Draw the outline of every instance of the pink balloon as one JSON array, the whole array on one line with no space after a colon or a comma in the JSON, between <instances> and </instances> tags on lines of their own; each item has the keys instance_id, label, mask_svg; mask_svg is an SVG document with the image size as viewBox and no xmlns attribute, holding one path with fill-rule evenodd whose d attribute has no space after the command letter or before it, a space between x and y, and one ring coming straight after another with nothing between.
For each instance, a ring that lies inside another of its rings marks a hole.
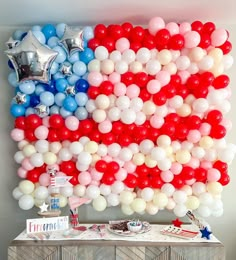
<instances>
[{"instance_id":1,"label":"pink balloon","mask_svg":"<svg viewBox=\"0 0 236 260\"><path fill-rule=\"evenodd\" d=\"M179 29L179 33L183 35L187 32L190 31L191 31L191 24L187 22L184 22L180 24Z\"/></svg>"},{"instance_id":2,"label":"pink balloon","mask_svg":"<svg viewBox=\"0 0 236 260\"><path fill-rule=\"evenodd\" d=\"M179 71L177 74L180 76L182 84L185 84L187 80L190 76L190 73L188 71L182 70L183 71Z\"/></svg>"},{"instance_id":3,"label":"pink balloon","mask_svg":"<svg viewBox=\"0 0 236 260\"><path fill-rule=\"evenodd\" d=\"M196 181L196 179L192 178L194 179L187 180L185 181L186 185L192 186Z\"/></svg>"},{"instance_id":4,"label":"pink balloon","mask_svg":"<svg viewBox=\"0 0 236 260\"><path fill-rule=\"evenodd\" d=\"M76 131L78 129L79 125L79 120L74 116L68 116L65 120L65 125L68 129L72 131Z\"/></svg>"},{"instance_id":5,"label":"pink balloon","mask_svg":"<svg viewBox=\"0 0 236 260\"><path fill-rule=\"evenodd\" d=\"M160 116L156 115L152 115L154 116L151 116L150 121L151 126L158 129L161 128L161 127L164 123L164 118Z\"/></svg>"},{"instance_id":6,"label":"pink balloon","mask_svg":"<svg viewBox=\"0 0 236 260\"><path fill-rule=\"evenodd\" d=\"M200 165L200 160L196 158L192 157L191 157L190 161L186 164L184 165L192 167L194 169L198 168Z\"/></svg>"},{"instance_id":7,"label":"pink balloon","mask_svg":"<svg viewBox=\"0 0 236 260\"><path fill-rule=\"evenodd\" d=\"M116 83L114 86L114 93L117 97L122 96L124 96L126 93L126 87L124 83L118 82L120 83Z\"/></svg>"},{"instance_id":8,"label":"pink balloon","mask_svg":"<svg viewBox=\"0 0 236 260\"><path fill-rule=\"evenodd\" d=\"M104 120L103 122L99 123L98 128L99 131L104 134L107 133L109 133L112 129L112 124L110 120Z\"/></svg>"},{"instance_id":9,"label":"pink balloon","mask_svg":"<svg viewBox=\"0 0 236 260\"><path fill-rule=\"evenodd\" d=\"M165 27L170 33L171 35L175 35L179 33L179 27L177 23L173 22L169 22Z\"/></svg>"},{"instance_id":10,"label":"pink balloon","mask_svg":"<svg viewBox=\"0 0 236 260\"><path fill-rule=\"evenodd\" d=\"M100 184L100 182L95 180L92 180L90 184L90 185L99 186Z\"/></svg>"},{"instance_id":11,"label":"pink balloon","mask_svg":"<svg viewBox=\"0 0 236 260\"><path fill-rule=\"evenodd\" d=\"M199 142L200 138L201 140L201 135L200 131L193 129L195 130L190 130L187 136L187 140L192 143L196 143Z\"/></svg>"},{"instance_id":12,"label":"pink balloon","mask_svg":"<svg viewBox=\"0 0 236 260\"><path fill-rule=\"evenodd\" d=\"M131 99L139 96L140 92L140 88L135 84L132 84L128 86L126 90L126 95Z\"/></svg>"},{"instance_id":13,"label":"pink balloon","mask_svg":"<svg viewBox=\"0 0 236 260\"><path fill-rule=\"evenodd\" d=\"M165 28L165 24L164 20L160 17L156 17L152 18L149 22L148 27L148 31L149 29L150 34L154 35L161 29Z\"/></svg>"},{"instance_id":14,"label":"pink balloon","mask_svg":"<svg viewBox=\"0 0 236 260\"><path fill-rule=\"evenodd\" d=\"M90 173L86 171L82 172L81 172L78 177L78 179L79 183L83 185L87 185L91 183L92 179Z\"/></svg>"},{"instance_id":15,"label":"pink balloon","mask_svg":"<svg viewBox=\"0 0 236 260\"><path fill-rule=\"evenodd\" d=\"M202 123L199 129L200 132L202 136L206 136L209 135L209 134L211 130L211 125L207 123Z\"/></svg>"},{"instance_id":16,"label":"pink balloon","mask_svg":"<svg viewBox=\"0 0 236 260\"><path fill-rule=\"evenodd\" d=\"M108 81L109 77L107 75L103 75L103 81Z\"/></svg>"},{"instance_id":17,"label":"pink balloon","mask_svg":"<svg viewBox=\"0 0 236 260\"><path fill-rule=\"evenodd\" d=\"M17 175L21 178L26 178L27 174L27 169L26 171L23 167L19 167L17 171Z\"/></svg>"},{"instance_id":18,"label":"pink balloon","mask_svg":"<svg viewBox=\"0 0 236 260\"><path fill-rule=\"evenodd\" d=\"M47 127L48 129L50 127L49 118L51 117L47 116L43 118L42 121L43 125Z\"/></svg>"},{"instance_id":19,"label":"pink balloon","mask_svg":"<svg viewBox=\"0 0 236 260\"><path fill-rule=\"evenodd\" d=\"M39 183L41 186L45 186L45 187L50 185L50 175L47 173L42 173L39 178Z\"/></svg>"},{"instance_id":20,"label":"pink balloon","mask_svg":"<svg viewBox=\"0 0 236 260\"><path fill-rule=\"evenodd\" d=\"M165 171L161 172L160 176L163 181L167 183L171 182L174 178L174 175L171 171L167 170L169 171Z\"/></svg>"},{"instance_id":21,"label":"pink balloon","mask_svg":"<svg viewBox=\"0 0 236 260\"><path fill-rule=\"evenodd\" d=\"M34 169L34 167L30 162L29 158L24 158L21 164L22 164L22 166L25 170L29 171L33 169Z\"/></svg>"},{"instance_id":22,"label":"pink balloon","mask_svg":"<svg viewBox=\"0 0 236 260\"><path fill-rule=\"evenodd\" d=\"M37 127L34 132L36 138L40 140L44 140L47 139L49 131L49 130L46 126L42 125L38 127Z\"/></svg>"},{"instance_id":23,"label":"pink balloon","mask_svg":"<svg viewBox=\"0 0 236 260\"><path fill-rule=\"evenodd\" d=\"M119 170L115 175L116 180L123 181L125 178L126 180L127 175L127 171L123 168L120 168Z\"/></svg>"},{"instance_id":24,"label":"pink balloon","mask_svg":"<svg viewBox=\"0 0 236 260\"><path fill-rule=\"evenodd\" d=\"M126 50L130 48L130 43L128 39L123 37L119 39L118 39L115 44L115 48L122 53Z\"/></svg>"},{"instance_id":25,"label":"pink balloon","mask_svg":"<svg viewBox=\"0 0 236 260\"><path fill-rule=\"evenodd\" d=\"M181 174L179 173L181 172L183 167L180 163L174 162L173 162L171 166L170 171L175 175Z\"/></svg>"},{"instance_id":26,"label":"pink balloon","mask_svg":"<svg viewBox=\"0 0 236 260\"><path fill-rule=\"evenodd\" d=\"M207 170L212 168L212 163L209 161L201 161L200 166L201 167Z\"/></svg>"},{"instance_id":27,"label":"pink balloon","mask_svg":"<svg viewBox=\"0 0 236 260\"><path fill-rule=\"evenodd\" d=\"M153 80L155 79L151 80L150 80L147 85L147 89L150 94L155 94L160 91L161 87L161 84L159 80Z\"/></svg>"},{"instance_id":28,"label":"pink balloon","mask_svg":"<svg viewBox=\"0 0 236 260\"><path fill-rule=\"evenodd\" d=\"M95 181L100 181L102 179L103 175L103 173L102 172L98 172L95 168L92 168L90 172L92 180Z\"/></svg>"},{"instance_id":29,"label":"pink balloon","mask_svg":"<svg viewBox=\"0 0 236 260\"><path fill-rule=\"evenodd\" d=\"M119 73L115 72L114 72L110 74L108 78L109 80L112 84L116 84L116 83L120 82L121 77Z\"/></svg>"},{"instance_id":30,"label":"pink balloon","mask_svg":"<svg viewBox=\"0 0 236 260\"><path fill-rule=\"evenodd\" d=\"M131 161L128 161L127 163L126 161L123 167L127 172L127 173L131 173L135 172L137 166Z\"/></svg>"},{"instance_id":31,"label":"pink balloon","mask_svg":"<svg viewBox=\"0 0 236 260\"><path fill-rule=\"evenodd\" d=\"M94 86L98 86L102 83L103 79L103 77L101 73L99 72L93 71L88 74L88 79L87 79L90 85Z\"/></svg>"},{"instance_id":32,"label":"pink balloon","mask_svg":"<svg viewBox=\"0 0 236 260\"><path fill-rule=\"evenodd\" d=\"M208 168L207 175L207 180L210 182L214 182L219 180L221 176L221 175L220 171L214 168L210 168L209 170Z\"/></svg>"},{"instance_id":33,"label":"pink balloon","mask_svg":"<svg viewBox=\"0 0 236 260\"><path fill-rule=\"evenodd\" d=\"M215 29L212 33L210 37L211 37L211 44L215 47L220 46L224 44L228 37L227 31L225 29L219 28L217 29Z\"/></svg>"},{"instance_id":34,"label":"pink balloon","mask_svg":"<svg viewBox=\"0 0 236 260\"><path fill-rule=\"evenodd\" d=\"M184 47L187 48L191 48L189 49L196 47L197 47L200 42L201 38L199 33L195 31L188 31L190 32L186 32L184 36L185 42L185 43Z\"/></svg>"},{"instance_id":35,"label":"pink balloon","mask_svg":"<svg viewBox=\"0 0 236 260\"><path fill-rule=\"evenodd\" d=\"M24 140L24 131L22 129L14 128L11 132L11 137L13 140L18 142Z\"/></svg>"},{"instance_id":36,"label":"pink balloon","mask_svg":"<svg viewBox=\"0 0 236 260\"><path fill-rule=\"evenodd\" d=\"M170 78L170 73L167 71L159 71L156 75L156 79L160 82L161 86L163 86L167 85L170 81L171 77Z\"/></svg>"},{"instance_id":37,"label":"pink balloon","mask_svg":"<svg viewBox=\"0 0 236 260\"><path fill-rule=\"evenodd\" d=\"M107 155L103 157L102 156L102 160L107 161L105 162L109 162L113 161L113 158L111 156Z\"/></svg>"},{"instance_id":38,"label":"pink balloon","mask_svg":"<svg viewBox=\"0 0 236 260\"><path fill-rule=\"evenodd\" d=\"M221 126L222 124L226 129L227 133L228 132L232 129L232 124L231 120L227 119L228 118L223 118L221 122Z\"/></svg>"}]
</instances>

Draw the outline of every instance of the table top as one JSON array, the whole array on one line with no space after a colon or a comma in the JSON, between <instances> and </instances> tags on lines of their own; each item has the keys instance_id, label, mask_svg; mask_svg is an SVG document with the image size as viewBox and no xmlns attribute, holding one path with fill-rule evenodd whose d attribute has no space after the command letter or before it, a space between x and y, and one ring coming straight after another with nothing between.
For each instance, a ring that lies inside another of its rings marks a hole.
<instances>
[{"instance_id":1,"label":"table top","mask_svg":"<svg viewBox=\"0 0 236 260\"><path fill-rule=\"evenodd\" d=\"M121 246L184 246L215 247L213 246L223 247L222 243L213 235L211 235L210 240L201 237L199 233L195 238L187 239L164 235L160 231L168 225L151 225L151 229L147 232L136 234L131 234L127 235L114 233L110 228L108 224L81 224L78 226L85 230L76 230L72 229L48 233L43 233L27 234L25 230L21 233L11 242L10 246L32 246L36 245L47 246L75 246L84 245ZM192 225L183 225L182 228L188 230L197 231Z\"/></svg>"}]
</instances>

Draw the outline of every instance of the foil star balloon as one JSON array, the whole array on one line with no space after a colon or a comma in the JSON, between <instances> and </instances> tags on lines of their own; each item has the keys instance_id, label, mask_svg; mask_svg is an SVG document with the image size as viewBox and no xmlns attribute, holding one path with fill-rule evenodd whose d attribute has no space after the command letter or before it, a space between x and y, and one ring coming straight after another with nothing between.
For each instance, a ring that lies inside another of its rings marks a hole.
<instances>
[{"instance_id":1,"label":"foil star balloon","mask_svg":"<svg viewBox=\"0 0 236 260\"><path fill-rule=\"evenodd\" d=\"M22 104L26 103L26 94L20 93L22 92L17 92L16 96L12 99L18 104Z\"/></svg>"},{"instance_id":2,"label":"foil star balloon","mask_svg":"<svg viewBox=\"0 0 236 260\"><path fill-rule=\"evenodd\" d=\"M49 107L46 106L42 104L37 105L35 108L34 106L35 113L41 117L41 118L45 117L49 115Z\"/></svg>"},{"instance_id":3,"label":"foil star balloon","mask_svg":"<svg viewBox=\"0 0 236 260\"><path fill-rule=\"evenodd\" d=\"M75 87L76 86L67 86L65 90L65 92L67 95L74 96L76 94Z\"/></svg>"},{"instance_id":4,"label":"foil star balloon","mask_svg":"<svg viewBox=\"0 0 236 260\"><path fill-rule=\"evenodd\" d=\"M59 69L60 72L65 76L71 76L72 74L72 67L71 63L67 62L63 62L65 63L62 63Z\"/></svg>"},{"instance_id":5,"label":"foil star balloon","mask_svg":"<svg viewBox=\"0 0 236 260\"><path fill-rule=\"evenodd\" d=\"M17 76L18 82L22 82L28 80L34 80L39 81L45 83L49 82L50 77L49 73L51 65L54 60L58 54L57 52L41 44L33 34L30 30L21 42L13 48L5 51L5 52L12 63L16 72Z\"/></svg>"},{"instance_id":6,"label":"foil star balloon","mask_svg":"<svg viewBox=\"0 0 236 260\"><path fill-rule=\"evenodd\" d=\"M59 42L59 44L61 44L69 55L70 56L77 51L82 51L84 50L83 43L83 31L74 30L66 26L65 29L64 34L62 38Z\"/></svg>"},{"instance_id":7,"label":"foil star balloon","mask_svg":"<svg viewBox=\"0 0 236 260\"><path fill-rule=\"evenodd\" d=\"M5 43L9 50L10 49L11 49L17 46L20 42L21 41L15 40L14 40L11 36L8 41Z\"/></svg>"}]
</instances>

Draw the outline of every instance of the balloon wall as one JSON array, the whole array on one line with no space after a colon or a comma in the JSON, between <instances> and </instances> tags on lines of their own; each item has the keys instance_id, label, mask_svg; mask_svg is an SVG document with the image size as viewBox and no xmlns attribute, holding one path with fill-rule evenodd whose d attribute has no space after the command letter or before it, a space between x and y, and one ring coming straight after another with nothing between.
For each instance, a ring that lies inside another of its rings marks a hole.
<instances>
[{"instance_id":1,"label":"balloon wall","mask_svg":"<svg viewBox=\"0 0 236 260\"><path fill-rule=\"evenodd\" d=\"M17 143L18 149L13 159L19 164L17 175L20 179L19 185L13 190L13 197L17 200L21 209L26 210L39 206L48 201L52 191L51 182L51 172L58 176L71 176L71 186L57 188L60 195L60 207L66 207L69 197L88 198L96 211L103 211L108 207L119 206L124 214L129 215L134 213L155 215L161 210L169 210L179 217L184 216L188 210L195 211L203 217L223 215L222 195L223 187L230 182L228 166L234 158L236 146L226 142L226 135L231 129L232 125L226 114L231 110L230 100L231 92L227 71L233 65L233 59L230 53L232 47L229 38L229 32L210 22L195 21L191 23L185 22L179 24L172 22L166 23L161 17L153 17L146 27L136 26L128 22L108 25L98 24L94 27L72 28L63 23L55 25L33 26L28 32L16 30L7 43L10 73L7 79L16 92L10 104L10 113L15 119L11 137Z\"/></svg>"}]
</instances>

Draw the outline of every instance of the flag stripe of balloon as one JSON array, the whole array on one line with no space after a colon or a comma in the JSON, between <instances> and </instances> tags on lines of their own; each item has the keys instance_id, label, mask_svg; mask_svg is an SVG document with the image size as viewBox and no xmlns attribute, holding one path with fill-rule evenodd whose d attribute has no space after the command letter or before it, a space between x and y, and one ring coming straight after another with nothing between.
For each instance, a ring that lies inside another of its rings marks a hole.
<instances>
[{"instance_id":1,"label":"flag stripe of balloon","mask_svg":"<svg viewBox=\"0 0 236 260\"><path fill-rule=\"evenodd\" d=\"M231 128L231 121L225 117L231 108L230 99L229 77L224 73L233 65L233 59L230 53L232 47L227 29L217 28L214 23L197 21L191 23L185 22L178 24L174 22L166 23L160 16L150 20L146 28L129 23L105 25L100 23L94 27L72 28L62 23L55 25L33 26L28 32L16 31L7 43L10 72L8 81L15 89L15 95L11 103L10 111L15 120L15 126L11 133L12 139L18 143L18 150L13 158L20 166L17 171L18 176L23 179L13 191L13 197L19 201L20 208L27 210L47 202L52 191L51 182L52 176L71 176L71 186L60 187L57 191L60 195L60 207L65 207L69 197L74 196L89 199L95 211L103 211L108 207L120 205L123 214L144 213L154 215L165 208L180 217L184 216L188 210L195 211L204 217L222 215L223 211L221 196L223 187L229 183L228 165L232 162L236 151L235 145L227 143L225 138L226 134Z\"/></svg>"}]
</instances>

